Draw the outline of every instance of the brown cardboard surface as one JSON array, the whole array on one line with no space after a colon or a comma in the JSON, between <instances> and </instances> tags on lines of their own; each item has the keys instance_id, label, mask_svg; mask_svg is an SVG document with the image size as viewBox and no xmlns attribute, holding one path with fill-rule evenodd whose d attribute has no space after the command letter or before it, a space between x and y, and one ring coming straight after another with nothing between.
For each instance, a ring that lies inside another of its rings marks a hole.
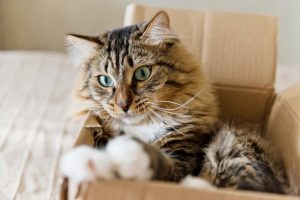
<instances>
[{"instance_id":1,"label":"brown cardboard surface","mask_svg":"<svg viewBox=\"0 0 300 200\"><path fill-rule=\"evenodd\" d=\"M273 89L275 76L276 54L277 26L277 20L275 17L259 15L215 12L205 12L205 20L203 46L203 53L202 57L203 63L203 67L206 73L214 83L225 85L230 85L244 87L253 87L258 88Z\"/></svg>"},{"instance_id":2,"label":"brown cardboard surface","mask_svg":"<svg viewBox=\"0 0 300 200\"><path fill-rule=\"evenodd\" d=\"M299 120L300 118L300 85L300 81L299 83L293 86L286 90L285 90L281 93L280 94L281 98L285 99L286 100L288 105L295 115Z\"/></svg>"},{"instance_id":3,"label":"brown cardboard surface","mask_svg":"<svg viewBox=\"0 0 300 200\"><path fill-rule=\"evenodd\" d=\"M111 181L107 182L88 183L83 186L80 198L87 200L93 200L97 199L106 200L170 200L181 200L185 199L190 200L234 200L241 200L239 199L248 200L299 200L300 198L289 196L262 193L254 192L223 190L199 190L195 189L187 188L173 184L169 184L158 182L138 182L116 181Z\"/></svg>"},{"instance_id":4,"label":"brown cardboard surface","mask_svg":"<svg viewBox=\"0 0 300 200\"><path fill-rule=\"evenodd\" d=\"M270 115L269 120L267 127L267 135L266 135L279 150L281 152L285 165L290 176L295 183L298 187L298 191L300 191L300 84L299 84L291 88L278 95Z\"/></svg>"},{"instance_id":5,"label":"brown cardboard surface","mask_svg":"<svg viewBox=\"0 0 300 200\"><path fill-rule=\"evenodd\" d=\"M267 90L248 88L222 86L221 86L215 85L216 93L221 103L221 111L222 115L221 118L226 122L250 122L256 124L260 124L262 125L265 121L267 115L268 115L271 104L274 97L274 94L272 90Z\"/></svg>"},{"instance_id":6,"label":"brown cardboard surface","mask_svg":"<svg viewBox=\"0 0 300 200\"><path fill-rule=\"evenodd\" d=\"M94 137L93 135L95 128L101 128L101 126L97 120L97 118L89 113L88 113L85 119L84 118L84 123L77 138L74 146L85 145L94 146Z\"/></svg>"}]
</instances>

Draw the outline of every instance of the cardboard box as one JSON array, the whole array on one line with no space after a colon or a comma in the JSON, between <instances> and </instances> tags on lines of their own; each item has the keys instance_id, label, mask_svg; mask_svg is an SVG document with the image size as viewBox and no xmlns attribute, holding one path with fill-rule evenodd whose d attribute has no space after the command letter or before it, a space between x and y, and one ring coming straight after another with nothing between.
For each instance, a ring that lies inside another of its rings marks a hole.
<instances>
[{"instance_id":1,"label":"cardboard box","mask_svg":"<svg viewBox=\"0 0 300 200\"><path fill-rule=\"evenodd\" d=\"M254 124L262 128L266 137L280 150L287 170L300 191L300 84L289 89L279 94L275 94L274 90L276 63L277 25L277 18L271 16L231 13L174 9L164 9L169 13L172 27L195 57L202 61L204 70L216 89L219 97L222 110L222 118L226 121L234 120L237 122ZM84 183L73 193L77 197L70 197L86 200L159 200L200 199L215 200L219 199L226 200L242 199L247 200L267 200L300 199L296 197L255 192L237 191L222 189L208 191L185 188L172 183L152 182L101 181L103 182ZM132 4L126 8L125 25L132 24L150 19L160 8L150 7ZM88 116L78 137L75 146L84 144L94 146L93 134L95 129L100 127L96 116ZM61 189L61 200L67 200L71 186L64 177Z\"/></svg>"}]
</instances>

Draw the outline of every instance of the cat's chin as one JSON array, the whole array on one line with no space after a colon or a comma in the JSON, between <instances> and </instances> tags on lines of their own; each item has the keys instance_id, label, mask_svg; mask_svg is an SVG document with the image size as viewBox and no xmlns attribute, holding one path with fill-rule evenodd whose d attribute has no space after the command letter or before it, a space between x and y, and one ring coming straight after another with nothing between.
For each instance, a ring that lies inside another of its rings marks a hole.
<instances>
[{"instance_id":1,"label":"cat's chin","mask_svg":"<svg viewBox=\"0 0 300 200\"><path fill-rule=\"evenodd\" d=\"M138 124L142 122L145 118L146 117L145 114L133 114L129 115L125 115L120 118L121 121L126 124Z\"/></svg>"}]
</instances>

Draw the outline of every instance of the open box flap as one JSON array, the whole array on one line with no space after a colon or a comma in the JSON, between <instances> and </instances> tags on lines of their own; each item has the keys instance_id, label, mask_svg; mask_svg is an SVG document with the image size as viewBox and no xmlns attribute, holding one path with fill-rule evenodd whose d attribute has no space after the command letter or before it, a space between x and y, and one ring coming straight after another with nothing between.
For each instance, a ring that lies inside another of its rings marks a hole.
<instances>
[{"instance_id":1,"label":"open box flap","mask_svg":"<svg viewBox=\"0 0 300 200\"><path fill-rule=\"evenodd\" d=\"M273 143L280 152L285 164L286 169L289 175L291 180L298 188L296 188L296 192L300 193L300 83L284 91L278 95L271 111L267 126L267 131L266 135L269 140Z\"/></svg>"},{"instance_id":2,"label":"open box flap","mask_svg":"<svg viewBox=\"0 0 300 200\"><path fill-rule=\"evenodd\" d=\"M285 100L288 105L293 112L296 118L298 118L300 121L300 83L298 83L287 89L278 94L279 97Z\"/></svg>"},{"instance_id":3,"label":"open box flap","mask_svg":"<svg viewBox=\"0 0 300 200\"><path fill-rule=\"evenodd\" d=\"M245 122L255 124L259 127L263 128L266 120L269 114L273 101L275 94L273 90L263 90L257 89L222 86L214 85L215 90L218 95L219 101L222 102L222 106L220 107L221 113L221 119L226 122L230 119L233 119L237 123ZM237 98L232 98L234 96ZM248 100L251 99L251 101ZM247 113L247 115L244 114Z\"/></svg>"},{"instance_id":4,"label":"open box flap","mask_svg":"<svg viewBox=\"0 0 300 200\"><path fill-rule=\"evenodd\" d=\"M268 15L239 13L212 11L205 11L156 7L133 4L126 6L124 25L129 25L149 20L159 11L163 9L170 15L170 26L179 37L188 50L194 55L196 59L203 62L203 68L209 78L213 83L218 85L233 86L261 89L273 89L275 81L276 64L278 17Z\"/></svg>"},{"instance_id":5,"label":"open box flap","mask_svg":"<svg viewBox=\"0 0 300 200\"><path fill-rule=\"evenodd\" d=\"M85 145L94 146L94 133L95 129L97 129L101 128L101 125L99 121L99 118L94 115L90 114L92 113L90 111L86 116L84 123L77 137L75 144L75 146Z\"/></svg>"}]
</instances>

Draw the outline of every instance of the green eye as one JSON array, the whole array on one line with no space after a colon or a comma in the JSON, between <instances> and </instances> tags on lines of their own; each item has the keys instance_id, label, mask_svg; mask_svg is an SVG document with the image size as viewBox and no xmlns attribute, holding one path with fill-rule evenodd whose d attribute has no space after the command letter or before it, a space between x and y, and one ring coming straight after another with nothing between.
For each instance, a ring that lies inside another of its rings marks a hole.
<instances>
[{"instance_id":1,"label":"green eye","mask_svg":"<svg viewBox=\"0 0 300 200\"><path fill-rule=\"evenodd\" d=\"M113 82L111 78L109 76L103 75L99 75L101 76L98 76L99 83L104 87L109 87L113 86Z\"/></svg>"},{"instance_id":2,"label":"green eye","mask_svg":"<svg viewBox=\"0 0 300 200\"><path fill-rule=\"evenodd\" d=\"M148 66L142 66L135 70L134 75L136 80L141 81L143 81L149 78L151 74L151 68Z\"/></svg>"}]
</instances>

